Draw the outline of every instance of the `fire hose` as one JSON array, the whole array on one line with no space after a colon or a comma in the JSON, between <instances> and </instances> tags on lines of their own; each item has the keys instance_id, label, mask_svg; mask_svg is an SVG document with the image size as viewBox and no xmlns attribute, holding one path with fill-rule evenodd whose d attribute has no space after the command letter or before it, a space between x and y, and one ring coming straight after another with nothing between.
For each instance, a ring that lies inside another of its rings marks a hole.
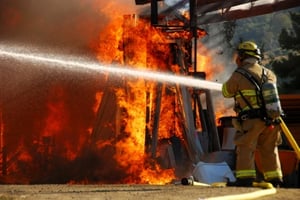
<instances>
[{"instance_id":1,"label":"fire hose","mask_svg":"<svg viewBox=\"0 0 300 200\"><path fill-rule=\"evenodd\" d=\"M228 195L216 197L214 197L204 198L207 200L244 200L257 199L261 198L265 196L276 194L276 192L277 192L275 188L271 188L269 189L257 190L257 191L245 193L239 194Z\"/></svg>"},{"instance_id":2,"label":"fire hose","mask_svg":"<svg viewBox=\"0 0 300 200\"><path fill-rule=\"evenodd\" d=\"M280 116L280 125L282 130L290 144L294 150L296 154L298 160L300 160L300 150L298 145L293 136L286 125L282 118Z\"/></svg>"},{"instance_id":3,"label":"fire hose","mask_svg":"<svg viewBox=\"0 0 300 200\"><path fill-rule=\"evenodd\" d=\"M201 198L198 199L215 200L241 200L248 199L246 200L260 198L264 196L275 194L276 194L277 190L275 189L271 183L265 182L253 182L253 187L261 188L263 190L257 190L257 191L239 194L221 196L217 197ZM187 178L184 178L181 180L181 184L184 185L200 186L205 187L224 187L226 186L226 182L218 182L210 184L203 183L195 181L192 176Z\"/></svg>"},{"instance_id":4,"label":"fire hose","mask_svg":"<svg viewBox=\"0 0 300 200\"><path fill-rule=\"evenodd\" d=\"M215 187L225 187L227 183L225 182L215 182L210 184L204 183L199 182L194 180L194 179L192 176L187 178L182 178L181 183L183 185L201 186L208 187L212 186ZM270 189L274 188L272 184L272 183L261 181L263 182L258 182L254 181L252 184L253 187L256 187L264 189Z\"/></svg>"}]
</instances>

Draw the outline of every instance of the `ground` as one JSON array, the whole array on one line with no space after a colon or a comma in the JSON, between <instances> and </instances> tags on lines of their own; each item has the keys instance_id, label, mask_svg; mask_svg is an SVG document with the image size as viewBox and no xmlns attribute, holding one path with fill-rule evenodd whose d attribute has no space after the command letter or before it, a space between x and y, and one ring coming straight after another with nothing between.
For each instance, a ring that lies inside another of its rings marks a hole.
<instances>
[{"instance_id":1,"label":"ground","mask_svg":"<svg viewBox=\"0 0 300 200\"><path fill-rule=\"evenodd\" d=\"M99 199L108 200L141 200L139 199L148 200L193 200L208 199L212 197L219 197L217 199L250 199L255 193L256 195L263 194L269 194L269 195L259 198L263 200L277 200L282 199L289 200L296 199L300 194L300 190L297 188L281 188L271 189L247 188L225 187L216 187L188 186L172 184L168 185L71 185L45 185L0 185L0 200L5 200L22 199L29 200L33 199L46 200L58 199L63 200ZM226 198L227 195L243 195L238 197L234 196ZM257 197L252 199L259 199Z\"/></svg>"}]
</instances>

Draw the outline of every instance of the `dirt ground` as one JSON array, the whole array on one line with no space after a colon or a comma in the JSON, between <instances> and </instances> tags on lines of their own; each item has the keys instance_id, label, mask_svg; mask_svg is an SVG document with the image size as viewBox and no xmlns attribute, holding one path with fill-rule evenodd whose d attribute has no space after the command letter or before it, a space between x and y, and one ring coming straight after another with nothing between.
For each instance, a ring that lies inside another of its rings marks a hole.
<instances>
[{"instance_id":1,"label":"dirt ground","mask_svg":"<svg viewBox=\"0 0 300 200\"><path fill-rule=\"evenodd\" d=\"M189 200L212 199L212 197L217 197L214 199L247 199L277 200L281 199L290 200L295 199L300 196L300 189L296 188L289 189L287 188L268 189L250 188L222 187L185 186L183 185L169 184L171 185L0 185L0 200L5 200L22 199L29 200L33 199L46 200L58 199L63 200L99 199L108 200L116 200L120 199L125 200L177 200L181 199ZM252 195L261 195L264 193L269 193L269 195L261 197L255 197ZM228 195L240 195L238 196L231 196L228 198Z\"/></svg>"}]
</instances>

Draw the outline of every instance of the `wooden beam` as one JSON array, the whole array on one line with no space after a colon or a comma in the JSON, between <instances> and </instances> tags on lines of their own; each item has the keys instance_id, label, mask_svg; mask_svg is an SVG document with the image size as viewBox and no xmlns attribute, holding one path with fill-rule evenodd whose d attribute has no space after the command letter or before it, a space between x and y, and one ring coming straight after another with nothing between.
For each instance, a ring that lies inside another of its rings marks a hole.
<instances>
[{"instance_id":1,"label":"wooden beam","mask_svg":"<svg viewBox=\"0 0 300 200\"><path fill-rule=\"evenodd\" d=\"M189 92L187 88L181 85L176 88L178 93L180 102L180 106L182 109L183 122L185 130L186 138L189 149L189 155L191 160L195 163L199 162L199 156L203 155L204 153L197 134L195 134L196 132L192 107L191 102L192 102L190 93Z\"/></svg>"},{"instance_id":2,"label":"wooden beam","mask_svg":"<svg viewBox=\"0 0 300 200\"><path fill-rule=\"evenodd\" d=\"M197 0L197 7L198 5L197 11L198 15L200 14L204 14L208 12L211 12L223 9L228 9L234 6L240 5L253 2L260 1L258 0L226 0L228 1L220 0L208 0L204 1L200 0Z\"/></svg>"},{"instance_id":3,"label":"wooden beam","mask_svg":"<svg viewBox=\"0 0 300 200\"><path fill-rule=\"evenodd\" d=\"M210 89L205 91L206 99L207 108L208 116L208 121L210 129L210 139L212 150L213 151L217 151L221 150L221 147L218 135L218 132L216 123L215 118L216 120L215 113L213 105L213 102Z\"/></svg>"},{"instance_id":4,"label":"wooden beam","mask_svg":"<svg viewBox=\"0 0 300 200\"><path fill-rule=\"evenodd\" d=\"M154 120L153 124L152 137L152 141L151 152L152 158L156 158L156 154L158 141L159 121L160 120L161 104L161 100L162 96L163 88L164 87L162 83L158 83L156 87L156 93L157 95L155 105L156 106L155 109Z\"/></svg>"},{"instance_id":5,"label":"wooden beam","mask_svg":"<svg viewBox=\"0 0 300 200\"><path fill-rule=\"evenodd\" d=\"M217 23L218 22L235 20L244 18L257 16L267 14L274 12L291 8L300 6L300 1L298 0L284 0L280 1L277 1L274 3L258 5L248 5L251 6L250 9L242 9L230 10L226 12L222 13L217 13L202 15L198 17L198 25L213 23Z\"/></svg>"}]
</instances>

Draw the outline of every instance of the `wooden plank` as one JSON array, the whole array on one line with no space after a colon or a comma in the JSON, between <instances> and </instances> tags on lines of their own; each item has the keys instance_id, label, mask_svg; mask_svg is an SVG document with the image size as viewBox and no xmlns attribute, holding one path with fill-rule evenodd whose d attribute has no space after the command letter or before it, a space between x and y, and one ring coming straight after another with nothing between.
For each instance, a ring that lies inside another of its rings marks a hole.
<instances>
[{"instance_id":1,"label":"wooden plank","mask_svg":"<svg viewBox=\"0 0 300 200\"><path fill-rule=\"evenodd\" d=\"M267 14L274 12L291 8L300 6L300 1L298 0L284 0L280 1L276 1L273 3L259 5L250 5L249 3L250 9L239 9L227 11L223 13L216 13L203 15L203 13L200 13L201 16L198 17L198 25L200 25L212 23L235 20L244 18L257 16Z\"/></svg>"},{"instance_id":2,"label":"wooden plank","mask_svg":"<svg viewBox=\"0 0 300 200\"><path fill-rule=\"evenodd\" d=\"M202 127L202 132L201 132L197 135L199 135L200 142L204 152L207 153L209 152L209 141L208 130L209 130L207 126L207 121L201 100L200 95L202 94L196 94L196 100L198 108L198 112L199 114L200 120Z\"/></svg>"},{"instance_id":3,"label":"wooden plank","mask_svg":"<svg viewBox=\"0 0 300 200\"><path fill-rule=\"evenodd\" d=\"M174 154L173 150L172 145L168 145L167 149L168 153L169 160L170 162L170 166L174 168L176 167L175 155Z\"/></svg>"},{"instance_id":4,"label":"wooden plank","mask_svg":"<svg viewBox=\"0 0 300 200\"><path fill-rule=\"evenodd\" d=\"M200 0L197 0L197 14L199 15L204 14L208 12L211 12L223 9L227 10L234 6L240 5L251 2L253 3L260 0L230 0L226 1L216 0L208 0L204 1Z\"/></svg>"},{"instance_id":5,"label":"wooden plank","mask_svg":"<svg viewBox=\"0 0 300 200\"><path fill-rule=\"evenodd\" d=\"M205 95L206 93L206 98L208 119L209 127L210 127L209 132L211 136L211 139L212 151L220 151L221 149L218 133L218 132L215 120L217 120L216 119L213 107L213 103L211 95L211 92L208 90L206 90Z\"/></svg>"},{"instance_id":6,"label":"wooden plank","mask_svg":"<svg viewBox=\"0 0 300 200\"><path fill-rule=\"evenodd\" d=\"M153 122L152 139L152 144L151 148L152 158L156 158L156 154L157 148L158 138L159 122L160 118L161 104L162 92L163 88L163 84L162 83L158 83L156 90L156 95L157 93L156 99L155 106L156 104Z\"/></svg>"},{"instance_id":7,"label":"wooden plank","mask_svg":"<svg viewBox=\"0 0 300 200\"><path fill-rule=\"evenodd\" d=\"M150 153L151 149L152 139L150 125L151 127L151 120L150 122L151 116L151 102L150 93L147 89L146 94L146 116L145 133L145 152L146 154Z\"/></svg>"},{"instance_id":8,"label":"wooden plank","mask_svg":"<svg viewBox=\"0 0 300 200\"><path fill-rule=\"evenodd\" d=\"M186 87L184 86L179 86L178 91L178 93L180 96L179 100L181 100L180 105L182 108L182 113L184 120L185 131L187 143L190 151L190 155L189 155L192 161L196 163L200 161L199 159L202 154L204 154L204 152L201 145L197 134L195 128L194 119L191 102L191 96Z\"/></svg>"},{"instance_id":9,"label":"wooden plank","mask_svg":"<svg viewBox=\"0 0 300 200\"><path fill-rule=\"evenodd\" d=\"M112 123L116 122L116 115L118 108L117 102L117 98L115 94L115 90L112 88L120 87L120 83L112 76L114 75L109 75L108 80L103 84L105 85L102 98L99 107L97 111L96 118L94 122L93 128L91 136L92 142L95 144L98 140L103 139L108 139L115 136L116 133L115 126L108 126L106 125ZM112 124L115 125L117 124Z\"/></svg>"}]
</instances>

